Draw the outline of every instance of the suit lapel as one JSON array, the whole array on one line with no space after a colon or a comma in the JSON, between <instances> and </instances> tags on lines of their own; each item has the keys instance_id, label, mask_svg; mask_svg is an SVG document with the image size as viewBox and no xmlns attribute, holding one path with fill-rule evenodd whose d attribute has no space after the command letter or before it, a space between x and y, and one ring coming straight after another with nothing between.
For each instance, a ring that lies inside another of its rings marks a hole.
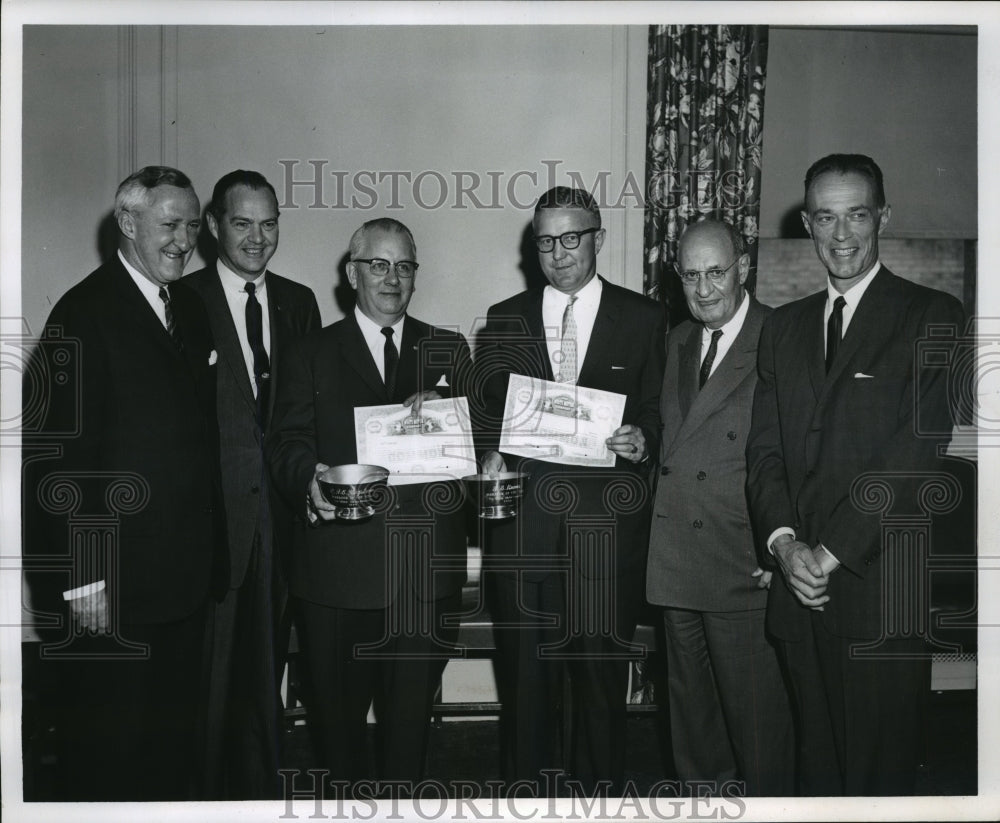
<instances>
[{"instance_id":1,"label":"suit lapel","mask_svg":"<svg viewBox=\"0 0 1000 823\"><path fill-rule=\"evenodd\" d=\"M215 269L209 279L208 287L203 293L203 300L213 326L219 332L214 342L226 365L231 371L245 401L255 411L256 405L242 347L218 271Z\"/></svg>"},{"instance_id":2,"label":"suit lapel","mask_svg":"<svg viewBox=\"0 0 1000 823\"><path fill-rule=\"evenodd\" d=\"M111 281L118 294L131 309L127 314L130 320L147 336L153 339L156 344L175 357L182 357L180 352L161 321L116 254L112 262ZM183 336L183 328L186 320L180 313L176 318Z\"/></svg>"},{"instance_id":3,"label":"suit lapel","mask_svg":"<svg viewBox=\"0 0 1000 823\"><path fill-rule=\"evenodd\" d=\"M342 327L341 349L345 359L350 367L354 369L370 389L386 403L391 402L379 371L359 326L355 315L353 311L348 314Z\"/></svg>"},{"instance_id":4,"label":"suit lapel","mask_svg":"<svg viewBox=\"0 0 1000 823\"><path fill-rule=\"evenodd\" d=\"M524 317L528 327L529 340L538 341L540 361L543 365L543 373L538 377L548 381L554 381L555 379L546 341L546 331L544 326L542 306L544 290L539 290L530 302Z\"/></svg>"},{"instance_id":5,"label":"suit lapel","mask_svg":"<svg viewBox=\"0 0 1000 823\"><path fill-rule=\"evenodd\" d=\"M276 394L273 388L277 386L281 349L292 335L291 325L290 308L284 304L284 294L279 280L268 270L265 275L269 318L270 340L270 348L269 355L272 390L269 394L266 419L271 421Z\"/></svg>"},{"instance_id":6,"label":"suit lapel","mask_svg":"<svg viewBox=\"0 0 1000 823\"><path fill-rule=\"evenodd\" d=\"M582 385L591 385L595 375L601 376L607 373L611 364L611 355L614 350L614 341L619 338L616 334L621 317L622 307L614 292L605 280L601 277L602 287L601 297L584 361L579 370L578 383Z\"/></svg>"},{"instance_id":7,"label":"suit lapel","mask_svg":"<svg viewBox=\"0 0 1000 823\"><path fill-rule=\"evenodd\" d=\"M807 353L807 369L814 396L819 398L827 377L825 369L825 326L823 322L823 316L826 299L826 291L815 294L805 309L803 319L797 330L793 348Z\"/></svg>"},{"instance_id":8,"label":"suit lapel","mask_svg":"<svg viewBox=\"0 0 1000 823\"><path fill-rule=\"evenodd\" d=\"M407 316L404 320L397 373L395 397L390 398L390 402L402 401L416 392L419 388L424 389L431 388L421 385L420 364L419 360L418 343L423 336L417 327L417 323L411 318Z\"/></svg>"},{"instance_id":9,"label":"suit lapel","mask_svg":"<svg viewBox=\"0 0 1000 823\"><path fill-rule=\"evenodd\" d=\"M689 410L671 445L671 449L692 434L715 410L719 408L742 382L753 375L755 370L758 344L764 314L752 299L742 327L732 345L703 388L695 394ZM688 372L693 386L697 386L697 376L700 369L697 356ZM700 356L700 342L701 326L696 329L698 336L692 335L688 343L697 345Z\"/></svg>"},{"instance_id":10,"label":"suit lapel","mask_svg":"<svg viewBox=\"0 0 1000 823\"><path fill-rule=\"evenodd\" d=\"M687 418L694 399L698 391L698 376L700 368L700 357L702 326L697 324L692 327L687 339L680 347L679 352L678 399L682 420Z\"/></svg>"}]
</instances>

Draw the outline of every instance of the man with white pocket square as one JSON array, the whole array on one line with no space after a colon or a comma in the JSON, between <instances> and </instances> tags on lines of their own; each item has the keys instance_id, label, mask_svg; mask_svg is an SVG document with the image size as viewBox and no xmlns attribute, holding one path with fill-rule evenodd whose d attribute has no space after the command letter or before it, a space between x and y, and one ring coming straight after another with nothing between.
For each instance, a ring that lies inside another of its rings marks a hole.
<instances>
[{"instance_id":1,"label":"man with white pocket square","mask_svg":"<svg viewBox=\"0 0 1000 823\"><path fill-rule=\"evenodd\" d=\"M788 667L798 725L799 793L809 795L912 795L920 751L922 692L930 688L928 656L924 638L892 623L901 607L916 621L928 606L922 584L926 574L915 546L893 546L882 533L883 506L866 497L866 484L878 483L893 511L917 510L919 485L935 469L951 428L946 369L928 367L919 357L918 342L929 339L935 326L958 330L964 316L955 298L895 276L880 262L878 240L890 217L880 167L865 155L833 154L815 162L806 174L803 222L829 275L826 290L777 309L764 324L759 349L759 376L748 448L748 493L754 522L784 579L771 585L766 625L779 640Z\"/></svg>"}]
</instances>

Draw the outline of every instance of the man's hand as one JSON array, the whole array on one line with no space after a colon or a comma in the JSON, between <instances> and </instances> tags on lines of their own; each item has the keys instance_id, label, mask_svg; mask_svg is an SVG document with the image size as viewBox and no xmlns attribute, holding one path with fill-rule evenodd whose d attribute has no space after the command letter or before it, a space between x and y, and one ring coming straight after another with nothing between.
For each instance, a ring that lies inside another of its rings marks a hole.
<instances>
[{"instance_id":1,"label":"man's hand","mask_svg":"<svg viewBox=\"0 0 1000 823\"><path fill-rule=\"evenodd\" d=\"M814 608L820 607L830 599L825 592L830 579L814 556L813 549L806 544L796 540L789 535L784 534L774 539L773 550L787 585L800 602L807 607Z\"/></svg>"},{"instance_id":2,"label":"man's hand","mask_svg":"<svg viewBox=\"0 0 1000 823\"><path fill-rule=\"evenodd\" d=\"M645 436L641 428L632 424L627 424L620 427L613 432L611 437L607 438L605 442L609 449L619 456L634 463L639 463L647 456Z\"/></svg>"},{"instance_id":3,"label":"man's hand","mask_svg":"<svg viewBox=\"0 0 1000 823\"><path fill-rule=\"evenodd\" d=\"M500 453L496 451L490 451L483 456L481 463L481 472L492 477L496 477L499 474L507 471L504 459Z\"/></svg>"},{"instance_id":4,"label":"man's hand","mask_svg":"<svg viewBox=\"0 0 1000 823\"><path fill-rule=\"evenodd\" d=\"M307 517L310 523L314 524L319 520L329 521L336 519L336 508L324 499L318 483L318 476L331 467L323 463L317 463L314 474L307 492Z\"/></svg>"},{"instance_id":5,"label":"man's hand","mask_svg":"<svg viewBox=\"0 0 1000 823\"><path fill-rule=\"evenodd\" d=\"M759 567L757 567L751 575L754 578L758 578L757 585L758 589L769 589L773 574L771 571L766 571Z\"/></svg>"},{"instance_id":6,"label":"man's hand","mask_svg":"<svg viewBox=\"0 0 1000 823\"><path fill-rule=\"evenodd\" d=\"M404 407L412 405L411 414L414 418L420 415L422 403L426 401L441 399L441 395L434 390L428 390L421 392L415 393L402 402Z\"/></svg>"},{"instance_id":7,"label":"man's hand","mask_svg":"<svg viewBox=\"0 0 1000 823\"><path fill-rule=\"evenodd\" d=\"M97 592L67 601L69 606L73 621L78 628L87 630L93 633L106 633L108 629L108 615L107 588Z\"/></svg>"}]
</instances>

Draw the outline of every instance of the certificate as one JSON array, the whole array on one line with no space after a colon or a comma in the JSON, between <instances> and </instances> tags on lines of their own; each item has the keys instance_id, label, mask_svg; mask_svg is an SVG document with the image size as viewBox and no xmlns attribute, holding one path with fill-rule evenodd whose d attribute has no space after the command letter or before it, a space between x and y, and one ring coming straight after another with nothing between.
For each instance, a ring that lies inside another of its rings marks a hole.
<instances>
[{"instance_id":1,"label":"certificate","mask_svg":"<svg viewBox=\"0 0 1000 823\"><path fill-rule=\"evenodd\" d=\"M412 407L404 407L398 404L354 408L358 462L379 465L389 469L388 485L399 485L457 479L476 472L477 468L469 420L468 405L465 397L424 401L419 415L412 415Z\"/></svg>"},{"instance_id":2,"label":"certificate","mask_svg":"<svg viewBox=\"0 0 1000 823\"><path fill-rule=\"evenodd\" d=\"M607 467L614 467L616 456L604 442L621 424L626 401L625 395L568 384L546 381L512 373L509 379L499 449L503 452L562 464Z\"/></svg>"}]
</instances>

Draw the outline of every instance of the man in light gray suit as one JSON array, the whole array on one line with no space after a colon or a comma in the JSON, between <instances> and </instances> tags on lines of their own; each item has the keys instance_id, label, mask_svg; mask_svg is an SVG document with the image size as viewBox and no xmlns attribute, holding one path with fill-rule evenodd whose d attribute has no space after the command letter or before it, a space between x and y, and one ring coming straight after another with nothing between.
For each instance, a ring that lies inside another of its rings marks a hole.
<instances>
[{"instance_id":1,"label":"man in light gray suit","mask_svg":"<svg viewBox=\"0 0 1000 823\"><path fill-rule=\"evenodd\" d=\"M226 509L231 560L229 591L224 601L214 609L206 737L206 794L209 799L258 799L278 796L279 682L286 651L289 624L285 607L287 599L281 552L287 550L292 519L280 499L272 493L262 453L262 439L274 403L278 353L295 338L320 327L319 309L311 289L266 270L278 244L278 208L274 189L258 172L238 170L224 176L216 185L207 216L208 227L218 243L218 262L185 278L203 298L218 351L217 388L223 492Z\"/></svg>"},{"instance_id":2,"label":"man in light gray suit","mask_svg":"<svg viewBox=\"0 0 1000 823\"><path fill-rule=\"evenodd\" d=\"M677 269L692 319L670 331L660 406L663 429L658 484L653 510L647 576L647 599L655 605L664 606L672 744L679 777L685 781L716 781L718 792L726 780L743 780L747 795L789 795L794 787L793 742L791 712L776 653L764 633L765 605L772 572L761 569L747 511L745 450L756 383L756 352L762 324L770 309L757 302L744 288L751 261L737 232L727 223L710 220L690 225L680 239Z\"/></svg>"}]
</instances>

